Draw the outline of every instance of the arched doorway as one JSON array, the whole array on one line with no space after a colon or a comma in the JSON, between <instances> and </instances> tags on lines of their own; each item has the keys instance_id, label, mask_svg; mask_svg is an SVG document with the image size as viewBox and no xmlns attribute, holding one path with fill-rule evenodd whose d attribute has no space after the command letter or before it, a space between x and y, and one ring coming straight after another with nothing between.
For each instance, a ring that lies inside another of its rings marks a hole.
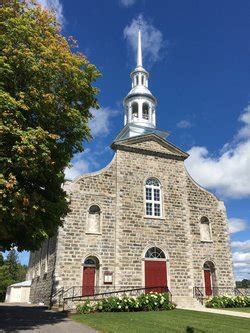
<instances>
[{"instance_id":1,"label":"arched doorway","mask_svg":"<svg viewBox=\"0 0 250 333\"><path fill-rule=\"evenodd\" d=\"M83 267L82 287L82 296L90 296L94 295L95 291L95 287L97 283L98 279L99 267L99 260L95 257L89 257L85 259Z\"/></svg>"},{"instance_id":2,"label":"arched doorway","mask_svg":"<svg viewBox=\"0 0 250 333\"><path fill-rule=\"evenodd\" d=\"M210 261L206 261L203 266L204 278L205 295L208 296L212 296L214 293L214 289L216 282L215 269L214 264Z\"/></svg>"},{"instance_id":3,"label":"arched doorway","mask_svg":"<svg viewBox=\"0 0 250 333\"><path fill-rule=\"evenodd\" d=\"M148 249L145 255L145 288L149 288L145 291L148 292L152 291L157 292L163 292L164 288L168 287L167 286L167 274L166 257L164 253L160 248L156 247L151 247L153 248Z\"/></svg>"}]
</instances>

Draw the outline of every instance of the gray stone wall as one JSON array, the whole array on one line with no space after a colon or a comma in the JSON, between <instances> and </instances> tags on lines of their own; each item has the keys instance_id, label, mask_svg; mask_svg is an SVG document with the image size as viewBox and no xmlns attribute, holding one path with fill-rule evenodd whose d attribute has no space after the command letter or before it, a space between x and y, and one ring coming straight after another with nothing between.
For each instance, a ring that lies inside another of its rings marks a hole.
<instances>
[{"instance_id":1,"label":"gray stone wall","mask_svg":"<svg viewBox=\"0 0 250 333\"><path fill-rule=\"evenodd\" d=\"M53 286L53 290L61 287L68 288L82 285L83 267L84 260L89 256L93 256L99 259L99 270L96 276L96 285L104 286L104 271L113 272L113 286L144 286L144 256L147 249L154 246L161 248L167 256L167 270L168 286L174 296L191 296L193 286L203 286L203 265L206 260L212 261L216 267L217 286L234 286L230 246L224 206L216 197L193 182L185 170L184 161L187 155L168 143L160 143L153 137L145 142L129 140L113 147L117 152L109 166L99 172L80 176L75 182L66 184L65 188L69 198L71 211L65 219L64 226L58 231L57 245L53 247L51 259L51 267L55 266L54 273L48 274L49 283L41 278L33 280L31 298L37 301L47 297ZM163 208L163 216L159 218L150 218L145 216L144 185L148 177L157 177L161 183ZM99 205L101 213L101 233L86 233L86 227L90 205ZM200 236L200 220L201 216L206 216L210 221L212 229L212 242L202 242ZM34 259L31 256L31 266Z\"/></svg>"},{"instance_id":2,"label":"gray stone wall","mask_svg":"<svg viewBox=\"0 0 250 333\"><path fill-rule=\"evenodd\" d=\"M214 195L203 189L193 182L191 178L187 175L188 179L188 202L190 209L190 215L191 237L194 256L193 255L194 279L194 285L199 286L204 286L202 267L206 261L211 261L215 267L216 281L217 287L221 288L228 287L234 287L234 279L230 243L226 213L224 203L218 200ZM205 242L201 241L200 228L200 220L202 216L206 216L209 220L211 224L212 238L212 242Z\"/></svg>"},{"instance_id":3,"label":"gray stone wall","mask_svg":"<svg viewBox=\"0 0 250 333\"><path fill-rule=\"evenodd\" d=\"M57 256L57 262L55 276L58 286L63 286L66 290L72 286L82 286L83 263L86 257L91 256L98 257L100 266L96 284L103 285L103 271L109 270L114 271L115 241L116 202L116 161L115 157L110 166L97 173L92 174L81 177L73 184L66 186L70 202L71 211L65 219L64 226L59 232ZM86 234L86 224L89 207L94 204L99 206L101 211L101 234Z\"/></svg>"},{"instance_id":4,"label":"gray stone wall","mask_svg":"<svg viewBox=\"0 0 250 333\"><path fill-rule=\"evenodd\" d=\"M29 262L29 266L27 274L27 279L31 279L32 283L30 293L30 301L33 303L38 303L42 302L48 305L52 291L52 289L54 282L54 273L56 257L56 252L57 238L56 236L44 242L40 250L31 252Z\"/></svg>"},{"instance_id":5,"label":"gray stone wall","mask_svg":"<svg viewBox=\"0 0 250 333\"><path fill-rule=\"evenodd\" d=\"M187 218L188 212L184 188L185 188L186 176L184 166L182 161L123 151L118 151L117 156L117 168L119 172L117 176L118 189L117 216L117 276L118 284L144 286L144 262L143 260L146 248L156 246L162 248L165 252L168 258L168 279L169 287L175 295L189 295L189 287L192 283L192 276L189 263L190 258L186 255L189 248L189 222ZM163 218L151 218L145 217L144 186L146 179L152 177L158 178L161 183L163 198Z\"/></svg>"}]
</instances>

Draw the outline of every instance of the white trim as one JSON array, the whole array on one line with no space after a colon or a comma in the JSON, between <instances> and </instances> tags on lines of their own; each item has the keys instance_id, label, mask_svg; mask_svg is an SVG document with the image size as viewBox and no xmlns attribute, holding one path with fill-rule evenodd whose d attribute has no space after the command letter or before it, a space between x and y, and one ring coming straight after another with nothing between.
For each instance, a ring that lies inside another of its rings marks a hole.
<instances>
[{"instance_id":1,"label":"white trim","mask_svg":"<svg viewBox=\"0 0 250 333\"><path fill-rule=\"evenodd\" d=\"M144 206L144 217L149 218L158 218L163 219L163 205L164 207L163 201L163 197L164 199L162 188L162 184L158 177L154 176L150 176L144 179L144 186L143 184L144 189L143 194L144 198L143 202ZM147 180L152 179L150 178L155 179L159 182L159 186L149 185L146 184ZM154 206L155 204L159 204L160 206L160 216L154 215ZM160 200L159 201L155 201L154 198L154 189L159 189L159 196ZM150 203L152 206L152 215L147 215L147 211L146 206L147 203ZM151 200L148 200L146 197L146 190L147 188L151 189Z\"/></svg>"}]
</instances>

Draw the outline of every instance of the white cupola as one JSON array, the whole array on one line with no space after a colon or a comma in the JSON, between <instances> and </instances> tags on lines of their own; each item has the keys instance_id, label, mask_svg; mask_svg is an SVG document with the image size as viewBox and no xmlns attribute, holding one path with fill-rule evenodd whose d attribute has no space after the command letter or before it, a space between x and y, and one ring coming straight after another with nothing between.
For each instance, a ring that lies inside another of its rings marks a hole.
<instances>
[{"instance_id":1,"label":"white cupola","mask_svg":"<svg viewBox=\"0 0 250 333\"><path fill-rule=\"evenodd\" d=\"M138 34L137 62L136 68L131 72L132 88L124 100L124 125L133 124L145 127L156 128L156 118L155 111L157 102L156 99L148 89L148 81L149 73L143 68L142 61L141 33L140 29L139 27Z\"/></svg>"}]
</instances>

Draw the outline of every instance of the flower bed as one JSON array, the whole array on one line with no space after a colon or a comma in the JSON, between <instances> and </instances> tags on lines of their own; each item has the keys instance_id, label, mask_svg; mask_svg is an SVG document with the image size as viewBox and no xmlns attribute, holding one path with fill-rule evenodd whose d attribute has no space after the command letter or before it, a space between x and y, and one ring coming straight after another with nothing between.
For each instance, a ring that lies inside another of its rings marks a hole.
<instances>
[{"instance_id":1,"label":"flower bed","mask_svg":"<svg viewBox=\"0 0 250 333\"><path fill-rule=\"evenodd\" d=\"M76 309L78 313L105 312L118 312L141 311L149 311L170 310L175 308L175 305L169 301L169 295L166 293L151 293L147 294L142 294L137 297L133 296L115 297L111 297L98 301L93 301L89 300L89 299L82 303L77 305Z\"/></svg>"},{"instance_id":2,"label":"flower bed","mask_svg":"<svg viewBox=\"0 0 250 333\"><path fill-rule=\"evenodd\" d=\"M246 307L250 307L250 297L248 296L232 296L234 297L226 296L217 296L210 298L206 303L206 307L213 308L229 308Z\"/></svg>"}]
</instances>

